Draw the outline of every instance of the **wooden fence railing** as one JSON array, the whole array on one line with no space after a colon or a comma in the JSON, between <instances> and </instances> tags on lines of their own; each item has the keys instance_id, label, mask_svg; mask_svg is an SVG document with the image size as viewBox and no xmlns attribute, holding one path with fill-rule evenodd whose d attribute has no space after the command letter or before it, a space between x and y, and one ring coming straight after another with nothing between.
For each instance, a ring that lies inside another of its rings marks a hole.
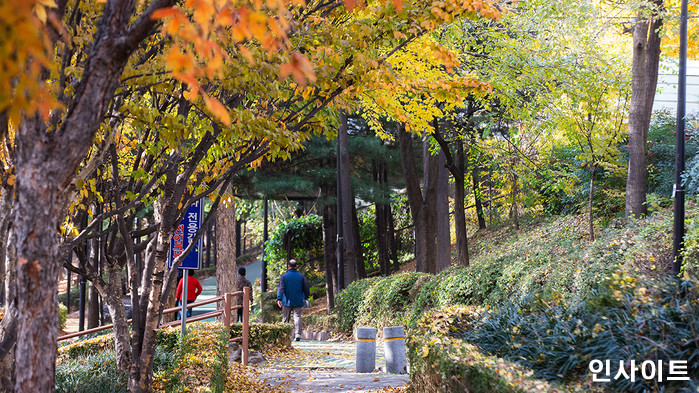
<instances>
[{"instance_id":1,"label":"wooden fence railing","mask_svg":"<svg viewBox=\"0 0 699 393\"><path fill-rule=\"evenodd\" d=\"M243 309L242 323L243 327L241 337L231 338L229 342L241 341L242 352L241 360L243 365L248 365L249 322L250 288L245 287L243 291L234 292L211 298L203 301L187 304L187 309L216 302L223 301L223 308L193 317L187 318L185 322L194 322L222 315L224 327L229 328L232 320L232 310ZM58 337L58 341L69 339L113 328L113 323L95 328L73 333ZM243 294L243 305L232 305L233 296L238 296ZM166 309L162 312L163 315L181 311L182 307L174 307ZM159 328L174 326L181 324L180 320L161 324ZM131 323L131 318L126 322Z\"/></svg>"}]
</instances>

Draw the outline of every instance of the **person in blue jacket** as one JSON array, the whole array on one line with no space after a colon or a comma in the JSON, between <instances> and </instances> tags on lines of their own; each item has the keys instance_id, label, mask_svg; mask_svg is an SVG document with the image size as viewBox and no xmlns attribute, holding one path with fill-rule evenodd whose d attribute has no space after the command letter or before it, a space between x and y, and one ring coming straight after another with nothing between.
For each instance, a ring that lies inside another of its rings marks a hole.
<instances>
[{"instance_id":1,"label":"person in blue jacket","mask_svg":"<svg viewBox=\"0 0 699 393\"><path fill-rule=\"evenodd\" d=\"M296 341L300 341L302 329L302 310L307 300L310 296L309 282L303 274L297 271L298 266L296 260L292 259L287 262L288 271L283 274L280 278L277 294L277 304L282 310L283 322L288 322L292 313L294 318L295 336Z\"/></svg>"}]
</instances>

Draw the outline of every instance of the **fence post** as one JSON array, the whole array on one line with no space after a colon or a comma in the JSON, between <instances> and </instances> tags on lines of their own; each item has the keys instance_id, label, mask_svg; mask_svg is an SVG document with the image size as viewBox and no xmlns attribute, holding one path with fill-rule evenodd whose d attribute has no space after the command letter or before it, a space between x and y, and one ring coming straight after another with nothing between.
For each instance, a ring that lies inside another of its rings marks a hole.
<instances>
[{"instance_id":1,"label":"fence post","mask_svg":"<svg viewBox=\"0 0 699 393\"><path fill-rule=\"evenodd\" d=\"M243 314L242 349L242 364L246 367L248 364L248 356L249 324L249 315L250 293L250 287L244 287L243 290Z\"/></svg>"},{"instance_id":2,"label":"fence post","mask_svg":"<svg viewBox=\"0 0 699 393\"><path fill-rule=\"evenodd\" d=\"M227 329L228 330L230 329L231 319L231 294L229 293L225 293L224 296L224 300L223 321L224 325Z\"/></svg>"}]
</instances>

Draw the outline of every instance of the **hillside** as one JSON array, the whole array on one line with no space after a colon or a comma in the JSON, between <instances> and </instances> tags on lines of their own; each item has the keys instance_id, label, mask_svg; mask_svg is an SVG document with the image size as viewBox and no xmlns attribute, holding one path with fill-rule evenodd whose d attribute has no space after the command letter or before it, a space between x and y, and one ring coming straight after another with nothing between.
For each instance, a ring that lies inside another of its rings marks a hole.
<instances>
[{"instance_id":1,"label":"hillside","mask_svg":"<svg viewBox=\"0 0 699 393\"><path fill-rule=\"evenodd\" d=\"M596 241L588 241L585 217L569 216L529 218L517 231L506 225L479 231L469 240L472 253L471 266L450 268L436 275L410 272L355 281L338 296L334 319L335 328L349 333L357 326L406 326L411 337L408 341L410 360L416 371L410 374L415 389L429 391L572 391L638 392L649 391L684 391L699 379L699 366L689 360L699 356L699 345L695 332L699 330L699 292L696 284L697 252L695 224L699 211L694 200L687 207L687 268L679 285L670 278L672 230L672 210L656 206L649 217L631 222L615 220L598 229ZM591 379L591 361L610 360L613 372L649 361L663 361L665 376L670 361L688 362L685 381L664 383L656 378L617 378L606 384Z\"/></svg>"}]
</instances>

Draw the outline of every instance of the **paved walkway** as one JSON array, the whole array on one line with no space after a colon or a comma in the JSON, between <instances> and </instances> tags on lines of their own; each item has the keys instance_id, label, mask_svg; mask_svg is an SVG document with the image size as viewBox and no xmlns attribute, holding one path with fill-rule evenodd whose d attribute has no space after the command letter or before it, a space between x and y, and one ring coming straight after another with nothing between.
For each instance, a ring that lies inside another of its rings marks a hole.
<instances>
[{"instance_id":1,"label":"paved walkway","mask_svg":"<svg viewBox=\"0 0 699 393\"><path fill-rule=\"evenodd\" d=\"M355 373L355 343L314 341L292 342L294 350L277 354L256 368L261 372L260 378L270 387L286 392L331 392L335 393L391 391L395 391L407 384L409 377L405 375L386 374L381 372L367 373ZM203 291L197 300L204 300L216 296L216 277L212 277L201 280ZM253 284L261 275L261 261L258 260L246 266L246 276ZM379 339L377 343L376 368L385 365L383 349L383 342ZM215 310L215 303L194 308L193 315L198 315Z\"/></svg>"},{"instance_id":2,"label":"paved walkway","mask_svg":"<svg viewBox=\"0 0 699 393\"><path fill-rule=\"evenodd\" d=\"M293 342L294 350L270 359L260 367L261 375L266 384L288 392L369 392L397 390L405 385L409 379L407 375L386 374L381 372L365 373L355 373L355 343L311 341ZM385 365L383 351L383 345L382 341L377 341L376 368Z\"/></svg>"}]
</instances>

